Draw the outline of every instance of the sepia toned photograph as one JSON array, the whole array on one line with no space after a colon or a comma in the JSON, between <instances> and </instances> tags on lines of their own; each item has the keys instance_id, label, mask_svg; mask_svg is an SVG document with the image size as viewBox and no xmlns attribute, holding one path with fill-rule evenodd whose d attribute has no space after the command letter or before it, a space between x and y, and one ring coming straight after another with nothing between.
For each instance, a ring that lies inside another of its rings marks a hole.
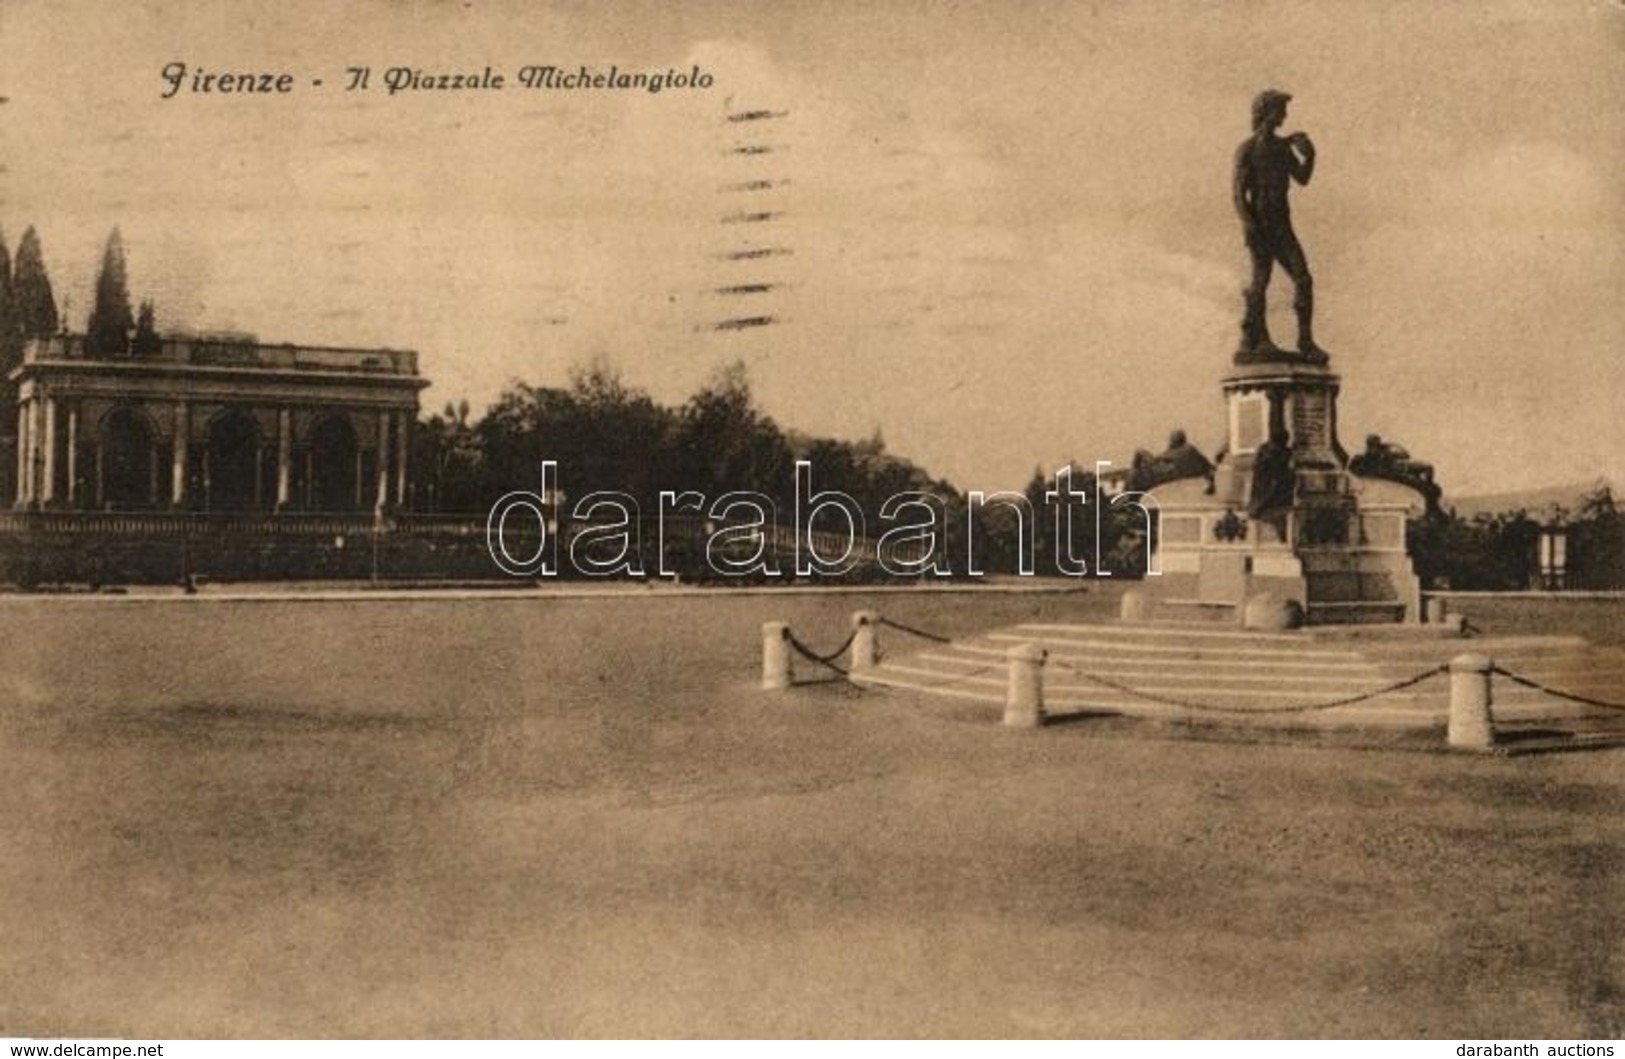
<instances>
[{"instance_id":1,"label":"sepia toned photograph","mask_svg":"<svg viewBox=\"0 0 1625 1059\"><path fill-rule=\"evenodd\" d=\"M1616 0L1096 2L318 0L3 0L0 43L0 1037L30 1041L695 1039L1333 1039L1595 1041L1625 1037L1625 257L1625 5Z\"/></svg>"}]
</instances>

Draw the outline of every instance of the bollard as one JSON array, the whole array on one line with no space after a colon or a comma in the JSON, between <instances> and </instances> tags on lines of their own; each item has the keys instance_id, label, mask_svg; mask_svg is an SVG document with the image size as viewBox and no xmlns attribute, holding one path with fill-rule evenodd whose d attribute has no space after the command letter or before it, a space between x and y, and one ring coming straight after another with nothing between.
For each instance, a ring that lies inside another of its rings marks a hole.
<instances>
[{"instance_id":1,"label":"bollard","mask_svg":"<svg viewBox=\"0 0 1625 1059\"><path fill-rule=\"evenodd\" d=\"M769 621L762 625L762 690L784 690L791 686L791 667L789 641L790 629L786 622Z\"/></svg>"},{"instance_id":2,"label":"bollard","mask_svg":"<svg viewBox=\"0 0 1625 1059\"><path fill-rule=\"evenodd\" d=\"M1446 600L1439 597L1430 597L1426 600L1425 609L1425 619L1428 624L1444 624L1448 613Z\"/></svg>"},{"instance_id":3,"label":"bollard","mask_svg":"<svg viewBox=\"0 0 1625 1059\"><path fill-rule=\"evenodd\" d=\"M879 615L870 609L853 612L851 620L854 634L851 646L850 670L854 672L873 668L877 660L877 627L879 623Z\"/></svg>"},{"instance_id":4,"label":"bollard","mask_svg":"<svg viewBox=\"0 0 1625 1059\"><path fill-rule=\"evenodd\" d=\"M1494 739L1491 717L1491 681L1492 661L1483 655L1470 653L1458 656L1450 662L1450 709L1448 723L1448 745L1459 749L1485 750L1492 747Z\"/></svg>"},{"instance_id":5,"label":"bollard","mask_svg":"<svg viewBox=\"0 0 1625 1059\"><path fill-rule=\"evenodd\" d=\"M1027 728L1040 726L1044 720L1043 673L1047 652L1035 644L1023 644L1010 648L1006 653L1008 664L1008 683L1003 722L1006 726Z\"/></svg>"}]
</instances>

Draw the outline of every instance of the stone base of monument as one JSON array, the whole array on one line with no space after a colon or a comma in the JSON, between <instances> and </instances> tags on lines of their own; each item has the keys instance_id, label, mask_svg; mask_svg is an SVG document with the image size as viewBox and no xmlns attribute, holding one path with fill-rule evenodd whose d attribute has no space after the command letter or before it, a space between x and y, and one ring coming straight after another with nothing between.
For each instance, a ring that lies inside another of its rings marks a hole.
<instances>
[{"instance_id":1,"label":"stone base of monument","mask_svg":"<svg viewBox=\"0 0 1625 1059\"><path fill-rule=\"evenodd\" d=\"M1187 478L1158 485L1152 492L1160 513L1160 538L1136 617L1140 620L1215 620L1263 630L1329 624L1421 622L1420 585L1406 551L1406 520L1424 513L1427 498L1407 484L1350 473L1348 456L1338 441L1336 401L1341 379L1325 366L1287 355L1273 360L1238 363L1223 381L1228 420L1227 443L1210 478Z\"/></svg>"}]
</instances>

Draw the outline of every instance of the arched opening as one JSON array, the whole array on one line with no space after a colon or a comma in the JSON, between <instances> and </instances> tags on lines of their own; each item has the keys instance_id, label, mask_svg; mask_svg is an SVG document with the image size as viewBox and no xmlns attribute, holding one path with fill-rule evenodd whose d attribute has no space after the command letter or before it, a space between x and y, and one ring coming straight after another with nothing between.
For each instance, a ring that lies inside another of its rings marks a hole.
<instances>
[{"instance_id":1,"label":"arched opening","mask_svg":"<svg viewBox=\"0 0 1625 1059\"><path fill-rule=\"evenodd\" d=\"M242 410L228 409L210 421L204 473L205 501L208 510L244 510L258 507L262 492L259 430L253 418Z\"/></svg>"},{"instance_id":2,"label":"arched opening","mask_svg":"<svg viewBox=\"0 0 1625 1059\"><path fill-rule=\"evenodd\" d=\"M346 417L328 416L319 421L311 431L308 450L310 505L317 510L345 511L357 508L357 440L353 429Z\"/></svg>"},{"instance_id":3,"label":"arched opening","mask_svg":"<svg viewBox=\"0 0 1625 1059\"><path fill-rule=\"evenodd\" d=\"M103 419L100 432L97 465L98 497L102 506L119 508L144 507L156 504L158 499L158 457L153 429L144 415L132 408L116 408Z\"/></svg>"}]
</instances>

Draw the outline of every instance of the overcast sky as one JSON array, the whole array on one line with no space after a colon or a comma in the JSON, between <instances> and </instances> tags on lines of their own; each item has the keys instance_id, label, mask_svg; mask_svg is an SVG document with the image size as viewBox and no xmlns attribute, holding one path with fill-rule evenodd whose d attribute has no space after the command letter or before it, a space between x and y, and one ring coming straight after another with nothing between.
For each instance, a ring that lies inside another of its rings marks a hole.
<instances>
[{"instance_id":1,"label":"overcast sky","mask_svg":"<svg viewBox=\"0 0 1625 1059\"><path fill-rule=\"evenodd\" d=\"M432 406L466 396L479 408L512 379L560 385L573 367L602 356L664 401L680 401L722 363L743 358L765 408L788 427L855 438L881 427L890 447L971 489L1020 485L1037 465L1126 458L1181 426L1210 454L1223 440L1219 382L1235 346L1247 260L1229 198L1230 165L1256 91L1274 85L1294 93L1287 130L1307 130L1320 150L1317 173L1292 206L1318 285L1317 337L1344 378L1340 430L1351 451L1372 431L1406 444L1457 495L1607 476L1625 483L1621 356L1625 356L1625 7L1609 0L1474 4L698 3L71 3L7 0L0 9L0 221L10 248L31 222L79 330L102 243L114 223L125 235L133 294L157 300L160 327L251 331L266 341L418 348ZM708 71L715 84L702 92L524 91L513 79L524 64ZM291 96L162 95L161 67L174 60L209 71L289 71L298 81ZM504 91L384 94L379 79L392 66L507 74ZM1287 281L1272 287L1276 339L1293 340ZM373 67L371 91L343 92L345 66ZM768 293L720 294L717 288L771 283ZM773 317L769 326L716 329L744 317ZM781 115L747 123L727 118L754 109Z\"/></svg>"}]
</instances>

